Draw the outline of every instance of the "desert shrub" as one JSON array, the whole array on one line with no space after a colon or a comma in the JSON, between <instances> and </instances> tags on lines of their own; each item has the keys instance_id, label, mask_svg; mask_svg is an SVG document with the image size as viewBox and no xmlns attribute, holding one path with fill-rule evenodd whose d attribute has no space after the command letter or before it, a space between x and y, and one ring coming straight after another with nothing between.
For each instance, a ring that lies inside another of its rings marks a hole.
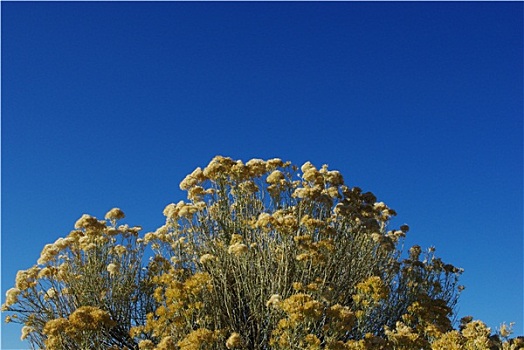
<instances>
[{"instance_id":1,"label":"desert shrub","mask_svg":"<svg viewBox=\"0 0 524 350\"><path fill-rule=\"evenodd\" d=\"M495 336L483 322L464 317L458 329L453 328L454 310L462 287L457 283L462 270L436 257L434 247L425 250L415 245L403 253L404 238L409 226L390 227L390 219L397 214L372 194L346 185L341 174L324 166L318 168L308 162L299 167L279 159L240 161L217 156L204 169L198 168L181 181L180 188L187 191L187 200L169 204L164 211L166 224L138 239L139 228L115 224L125 215L118 209L111 210L103 221L84 214L69 235L45 247L37 265L18 274L15 288L8 291L3 309L10 312L7 320L24 323L22 338L27 338L33 346L52 349L258 349L521 349L522 338L509 339L510 327L503 326ZM142 258L146 249L150 249L149 260Z\"/></svg>"},{"instance_id":2,"label":"desert shrub","mask_svg":"<svg viewBox=\"0 0 524 350\"><path fill-rule=\"evenodd\" d=\"M254 349L297 349L348 346L363 339L386 338L386 331L393 340L400 323L416 334L416 345L427 346L429 340L452 329L451 318L458 295L458 277L462 270L444 263L430 250L423 254L421 248L416 246L410 249L409 256L403 259L400 247L408 228L405 224L398 229L390 229L387 224L395 212L369 192L346 186L341 174L325 166L318 168L308 162L299 168L279 159L263 160L253 159L246 163L216 156L204 169L198 168L181 182L180 187L188 193L188 200L168 205L165 210L166 223L155 232L146 234L145 241L151 245L156 253L155 259L164 261L164 270L155 278L156 288L155 297L160 306L147 320L145 325L134 329L158 340L168 337L179 340L180 348L189 337L206 341L205 349L222 348L228 337L236 333L235 347ZM194 331L214 332L212 337L194 337Z\"/></svg>"}]
</instances>

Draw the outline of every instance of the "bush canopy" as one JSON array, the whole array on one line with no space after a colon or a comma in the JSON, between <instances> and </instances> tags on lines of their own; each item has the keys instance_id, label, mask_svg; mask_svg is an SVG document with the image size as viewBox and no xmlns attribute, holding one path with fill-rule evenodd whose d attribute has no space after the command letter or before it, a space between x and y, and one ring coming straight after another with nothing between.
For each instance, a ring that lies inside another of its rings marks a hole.
<instances>
[{"instance_id":1,"label":"bush canopy","mask_svg":"<svg viewBox=\"0 0 524 350\"><path fill-rule=\"evenodd\" d=\"M324 165L319 168L308 162L299 167L279 159L239 161L217 155L204 169L197 168L180 183L180 189L187 191L187 200L167 205L164 211L166 223L155 231L140 235L141 228L118 223L125 215L118 207L110 210L103 221L85 214L67 236L45 246L35 266L17 273L15 287L8 290L2 309L9 314L5 321L23 323L22 335L34 348L65 349L339 349L524 349L522 338L509 339L512 327L504 325L494 335L485 324L466 316L454 330L454 310L462 287L457 283L462 270L437 258L434 247L424 250L418 245L403 253L404 238L409 229L406 224L394 229L388 225L395 212L371 193L345 185L342 175Z\"/></svg>"}]
</instances>

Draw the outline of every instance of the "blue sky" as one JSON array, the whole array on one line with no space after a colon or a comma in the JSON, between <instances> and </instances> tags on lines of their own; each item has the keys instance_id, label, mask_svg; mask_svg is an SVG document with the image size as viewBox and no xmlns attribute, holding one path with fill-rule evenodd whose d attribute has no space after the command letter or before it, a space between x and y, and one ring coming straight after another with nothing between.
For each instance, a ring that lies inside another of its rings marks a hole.
<instances>
[{"instance_id":1,"label":"blue sky","mask_svg":"<svg viewBox=\"0 0 524 350\"><path fill-rule=\"evenodd\" d=\"M515 333L523 333L523 2L469 2L362 2L255 2L158 2L154 3L118 2L2 2L2 241L2 297L13 284L16 271L34 265L44 245L66 235L83 212L101 217L114 206L124 209L129 225L143 225L145 233L163 224L162 209L168 204L184 198L177 186L186 174L218 154L239 159L279 157L300 164L308 160L319 166L325 163L343 173L348 184L371 191L399 213L393 225L408 223L411 228L406 245L436 246L438 256L466 270L461 281L466 287L460 302L459 316L472 315L496 329L502 322L516 322ZM2 348L24 348L17 325L2 325Z\"/></svg>"}]
</instances>

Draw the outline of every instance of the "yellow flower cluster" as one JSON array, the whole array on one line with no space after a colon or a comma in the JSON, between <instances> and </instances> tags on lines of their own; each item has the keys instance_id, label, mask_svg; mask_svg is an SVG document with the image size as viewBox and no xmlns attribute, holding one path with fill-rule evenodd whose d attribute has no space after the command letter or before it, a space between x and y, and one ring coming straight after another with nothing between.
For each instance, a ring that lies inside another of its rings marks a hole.
<instances>
[{"instance_id":1,"label":"yellow flower cluster","mask_svg":"<svg viewBox=\"0 0 524 350\"><path fill-rule=\"evenodd\" d=\"M24 340L29 337L29 336L33 331L34 333L34 328L26 325L27 326L23 326L21 331L21 335L20 339L23 340Z\"/></svg>"},{"instance_id":2,"label":"yellow flower cluster","mask_svg":"<svg viewBox=\"0 0 524 350\"><path fill-rule=\"evenodd\" d=\"M112 320L108 312L102 310L96 307L88 306L83 306L74 311L69 317L69 321L74 328L81 330L96 330L101 327L108 327L110 328L116 325L116 322Z\"/></svg>"},{"instance_id":3,"label":"yellow flower cluster","mask_svg":"<svg viewBox=\"0 0 524 350\"><path fill-rule=\"evenodd\" d=\"M106 268L110 275L113 276L118 273L119 267L118 265L114 263L111 263L107 265L107 268Z\"/></svg>"},{"instance_id":4,"label":"yellow flower cluster","mask_svg":"<svg viewBox=\"0 0 524 350\"><path fill-rule=\"evenodd\" d=\"M178 347L182 350L198 350L202 349L209 348L217 343L221 338L221 332L217 331L212 331L208 329L204 328L199 328L192 331L183 339L177 343Z\"/></svg>"},{"instance_id":5,"label":"yellow flower cluster","mask_svg":"<svg viewBox=\"0 0 524 350\"><path fill-rule=\"evenodd\" d=\"M142 333L150 333L167 341L167 339L187 338L177 345L191 350L190 343L194 341L207 334L203 327L199 332L189 334L186 327L193 322L192 320L197 319L202 312L203 304L201 300L204 294L211 292L212 288L210 277L207 273L203 272L197 273L186 277L183 281L175 277L183 278L184 272L183 270L176 271L173 270L160 276L155 277L154 281L158 286L153 293L158 305L155 312L147 315L147 320L146 324L137 326L131 329L131 335L136 336ZM172 338L175 334L178 337Z\"/></svg>"},{"instance_id":6,"label":"yellow flower cluster","mask_svg":"<svg viewBox=\"0 0 524 350\"><path fill-rule=\"evenodd\" d=\"M190 174L181 182L180 187L183 190L188 190L193 187L200 185L207 180L217 181L226 177L230 176L237 180L244 180L250 178L257 178L278 167L284 167L290 164L276 158L266 161L259 159L252 159L245 164L240 161L235 161L228 157L216 156L204 169L198 168Z\"/></svg>"},{"instance_id":7,"label":"yellow flower cluster","mask_svg":"<svg viewBox=\"0 0 524 350\"><path fill-rule=\"evenodd\" d=\"M459 330L455 330L451 329L446 332L434 334L429 338L415 329L401 322L397 322L394 331L385 326L385 340L389 349L403 349L408 350L415 349L448 350L513 350L524 349L524 340L521 336L510 341L501 341L499 337L490 335L491 331L482 321L473 321L471 317L466 317L461 320L461 325ZM503 338L509 336L509 333L503 334L499 333Z\"/></svg>"},{"instance_id":8,"label":"yellow flower cluster","mask_svg":"<svg viewBox=\"0 0 524 350\"><path fill-rule=\"evenodd\" d=\"M173 336L164 336L158 345L155 349L156 350L168 350L175 349L176 347L176 342Z\"/></svg>"},{"instance_id":9,"label":"yellow flower cluster","mask_svg":"<svg viewBox=\"0 0 524 350\"><path fill-rule=\"evenodd\" d=\"M204 209L206 205L204 202L197 202L193 204L187 203L180 201L176 204L172 203L167 206L164 210L164 214L168 220L173 220L170 222L174 222L180 218L190 218L199 211Z\"/></svg>"},{"instance_id":10,"label":"yellow flower cluster","mask_svg":"<svg viewBox=\"0 0 524 350\"><path fill-rule=\"evenodd\" d=\"M332 239L328 238L322 240L314 241L312 236L308 235L301 235L299 236L295 236L294 239L299 249L299 255L298 253L295 260L300 261L309 262L315 265L325 265L329 255L336 249L334 245L334 241Z\"/></svg>"},{"instance_id":11,"label":"yellow flower cluster","mask_svg":"<svg viewBox=\"0 0 524 350\"><path fill-rule=\"evenodd\" d=\"M275 170L266 178L266 182L269 184L280 184L280 181L284 180L285 178L284 174L279 170Z\"/></svg>"},{"instance_id":12,"label":"yellow flower cluster","mask_svg":"<svg viewBox=\"0 0 524 350\"><path fill-rule=\"evenodd\" d=\"M239 333L235 332L233 332L227 340L226 343L226 348L229 349L235 349L242 348L243 346L243 341Z\"/></svg>"},{"instance_id":13,"label":"yellow flower cluster","mask_svg":"<svg viewBox=\"0 0 524 350\"><path fill-rule=\"evenodd\" d=\"M104 218L107 220L117 221L122 219L125 218L125 215L123 211L119 208L113 208L108 212L106 213Z\"/></svg>"},{"instance_id":14,"label":"yellow flower cluster","mask_svg":"<svg viewBox=\"0 0 524 350\"><path fill-rule=\"evenodd\" d=\"M326 313L330 320L330 327L335 331L342 334L351 330L355 324L356 320L355 314L349 307L340 305L341 304L335 304L327 309Z\"/></svg>"},{"instance_id":15,"label":"yellow flower cluster","mask_svg":"<svg viewBox=\"0 0 524 350\"><path fill-rule=\"evenodd\" d=\"M200 257L199 262L204 265L208 263L216 260L218 258L212 254L206 253Z\"/></svg>"},{"instance_id":16,"label":"yellow flower cluster","mask_svg":"<svg viewBox=\"0 0 524 350\"><path fill-rule=\"evenodd\" d=\"M341 174L337 171L329 171L326 164L319 170L309 162L306 162L301 168L303 181L295 184L295 188L292 196L304 200L310 200L331 205L334 200L341 198L341 192L346 188Z\"/></svg>"},{"instance_id":17,"label":"yellow flower cluster","mask_svg":"<svg viewBox=\"0 0 524 350\"><path fill-rule=\"evenodd\" d=\"M37 281L38 275L40 271L40 267L34 266L26 270L21 270L17 272L16 278L16 282L15 286L21 291L24 291L37 285Z\"/></svg>"},{"instance_id":18,"label":"yellow flower cluster","mask_svg":"<svg viewBox=\"0 0 524 350\"><path fill-rule=\"evenodd\" d=\"M323 312L323 304L316 300L310 295L302 293L298 293L290 296L290 297L282 301L280 305L282 310L288 315L288 319L290 323L294 325L298 322L302 322L307 319L318 320L322 316Z\"/></svg>"},{"instance_id":19,"label":"yellow flower cluster","mask_svg":"<svg viewBox=\"0 0 524 350\"><path fill-rule=\"evenodd\" d=\"M10 306L14 305L18 300L18 296L20 293L20 289L19 289L15 287L8 290L7 289L5 303L2 307L3 312L4 311L7 310Z\"/></svg>"},{"instance_id":20,"label":"yellow flower cluster","mask_svg":"<svg viewBox=\"0 0 524 350\"><path fill-rule=\"evenodd\" d=\"M362 311L373 307L388 297L389 291L387 287L383 282L381 278L377 276L372 276L356 285L357 293L353 295L353 299L360 310L357 313L357 315L361 316L365 313Z\"/></svg>"},{"instance_id":21,"label":"yellow flower cluster","mask_svg":"<svg viewBox=\"0 0 524 350\"><path fill-rule=\"evenodd\" d=\"M86 252L92 250L101 245L105 245L109 243L115 243L115 235L122 235L123 237L136 236L142 227L130 227L123 225L115 228L116 220L124 217L124 213L118 208L113 208L104 216L112 222L112 226L108 226L106 222L86 214L84 214L75 224L76 231L71 231L67 237L57 239L54 243L45 245L37 262L38 265L44 265L52 263L59 257L59 254L68 250L75 251L82 250ZM126 248L122 246L118 248L116 247L118 255L124 254Z\"/></svg>"},{"instance_id":22,"label":"yellow flower cluster","mask_svg":"<svg viewBox=\"0 0 524 350\"><path fill-rule=\"evenodd\" d=\"M273 294L266 303L266 307L271 307L277 309L281 308L280 307L280 304L282 300L281 296L278 294Z\"/></svg>"},{"instance_id":23,"label":"yellow flower cluster","mask_svg":"<svg viewBox=\"0 0 524 350\"><path fill-rule=\"evenodd\" d=\"M236 256L240 256L244 254L248 251L248 246L242 243L235 243L231 245L230 245L228 249L228 253Z\"/></svg>"},{"instance_id":24,"label":"yellow flower cluster","mask_svg":"<svg viewBox=\"0 0 524 350\"><path fill-rule=\"evenodd\" d=\"M141 350L152 350L156 347L155 346L154 342L148 339L144 340L141 340L138 345L138 349Z\"/></svg>"},{"instance_id":25,"label":"yellow flower cluster","mask_svg":"<svg viewBox=\"0 0 524 350\"><path fill-rule=\"evenodd\" d=\"M87 231L93 231L100 230L104 228L104 223L91 216L87 214L83 214L81 218L76 221L75 226L74 224L75 229L83 229Z\"/></svg>"},{"instance_id":26,"label":"yellow flower cluster","mask_svg":"<svg viewBox=\"0 0 524 350\"><path fill-rule=\"evenodd\" d=\"M390 330L387 326L385 330L385 334L388 340L393 344L400 349L405 349L407 350L417 346L423 346L420 344L418 344L419 336L415 331L400 321L397 321L394 330Z\"/></svg>"},{"instance_id":27,"label":"yellow flower cluster","mask_svg":"<svg viewBox=\"0 0 524 350\"><path fill-rule=\"evenodd\" d=\"M84 337L90 333L104 329L109 329L115 326L116 322L112 320L108 312L102 310L96 307L86 306L82 306L74 311L68 318L61 318L49 320L45 325L43 329L43 334L47 336L45 343L47 349L60 349L65 339L72 339L78 342L85 341Z\"/></svg>"}]
</instances>

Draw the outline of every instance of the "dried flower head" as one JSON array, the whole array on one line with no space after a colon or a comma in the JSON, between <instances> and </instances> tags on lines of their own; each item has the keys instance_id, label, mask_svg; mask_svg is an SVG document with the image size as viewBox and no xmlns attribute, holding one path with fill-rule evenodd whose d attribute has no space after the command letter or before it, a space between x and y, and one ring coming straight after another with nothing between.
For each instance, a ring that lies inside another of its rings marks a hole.
<instances>
[{"instance_id":1,"label":"dried flower head","mask_svg":"<svg viewBox=\"0 0 524 350\"><path fill-rule=\"evenodd\" d=\"M113 208L105 214L105 219L115 221L123 219L125 216L124 212L121 209L117 208Z\"/></svg>"},{"instance_id":2,"label":"dried flower head","mask_svg":"<svg viewBox=\"0 0 524 350\"><path fill-rule=\"evenodd\" d=\"M238 256L245 254L248 250L248 246L242 243L236 243L231 245L230 245L228 249L228 253L231 254Z\"/></svg>"},{"instance_id":3,"label":"dried flower head","mask_svg":"<svg viewBox=\"0 0 524 350\"><path fill-rule=\"evenodd\" d=\"M226 345L227 349L235 349L240 348L243 346L243 342L241 337L239 333L233 332L235 333L232 333L228 339L227 338Z\"/></svg>"},{"instance_id":4,"label":"dried flower head","mask_svg":"<svg viewBox=\"0 0 524 350\"><path fill-rule=\"evenodd\" d=\"M273 294L270 298L266 303L266 307L279 308L279 306L282 300L281 296L278 294Z\"/></svg>"}]
</instances>

